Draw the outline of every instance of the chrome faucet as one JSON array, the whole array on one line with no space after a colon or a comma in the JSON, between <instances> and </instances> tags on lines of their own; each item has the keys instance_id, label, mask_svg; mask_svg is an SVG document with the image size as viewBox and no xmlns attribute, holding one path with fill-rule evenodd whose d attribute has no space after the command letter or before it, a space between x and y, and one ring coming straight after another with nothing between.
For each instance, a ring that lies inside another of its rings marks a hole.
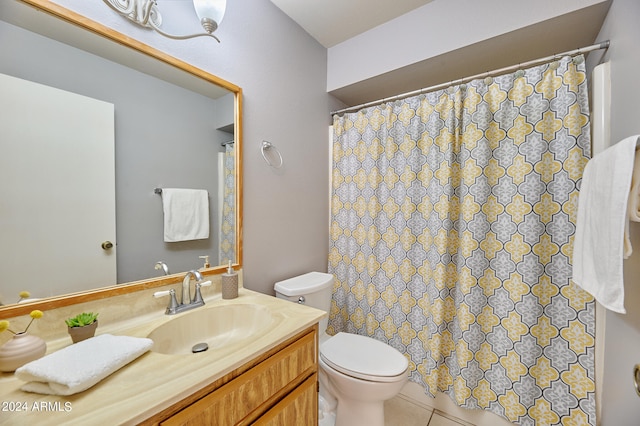
<instances>
[{"instance_id":1,"label":"chrome faucet","mask_svg":"<svg viewBox=\"0 0 640 426\"><path fill-rule=\"evenodd\" d=\"M155 265L155 270L160 270L161 268L164 274L165 275L169 275L169 269L166 263L165 263L161 261L157 261Z\"/></svg>"},{"instance_id":2,"label":"chrome faucet","mask_svg":"<svg viewBox=\"0 0 640 426\"><path fill-rule=\"evenodd\" d=\"M202 276L200 272L196 270L189 270L186 274L183 280L182 287L181 305L186 305L191 304L190 287L191 277L193 276L197 283L202 281Z\"/></svg>"},{"instance_id":3,"label":"chrome faucet","mask_svg":"<svg viewBox=\"0 0 640 426\"><path fill-rule=\"evenodd\" d=\"M201 287L207 286L211 286L211 281L202 281L203 278L200 272L196 270L192 270L187 272L183 280L181 302L177 303L176 293L174 289L156 292L152 295L157 298L169 295L170 297L169 304L165 312L167 315L171 315L179 313L202 306L205 304L201 294ZM190 285L192 276L196 280L194 297L191 301L190 292Z\"/></svg>"}]
</instances>

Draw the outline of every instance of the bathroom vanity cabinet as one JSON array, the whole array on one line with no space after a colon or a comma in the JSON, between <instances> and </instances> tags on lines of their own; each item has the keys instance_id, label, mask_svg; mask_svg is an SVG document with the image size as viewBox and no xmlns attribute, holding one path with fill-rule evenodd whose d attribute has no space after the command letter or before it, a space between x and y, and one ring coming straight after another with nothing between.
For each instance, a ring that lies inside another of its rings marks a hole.
<instances>
[{"instance_id":1,"label":"bathroom vanity cabinet","mask_svg":"<svg viewBox=\"0 0 640 426\"><path fill-rule=\"evenodd\" d=\"M316 324L219 379L210 385L175 404L142 423L146 425L174 426L179 425L287 425L317 425L317 395L318 387L317 374L318 370L317 351L318 326Z\"/></svg>"},{"instance_id":2,"label":"bathroom vanity cabinet","mask_svg":"<svg viewBox=\"0 0 640 426\"><path fill-rule=\"evenodd\" d=\"M203 353L167 353L151 350L84 392L69 396L44 395L22 391L23 382L10 373L0 374L0 400L18 403L29 410L0 413L0 424L20 426L30 424L42 426L102 424L143 425L302 425L317 425L318 367L318 322L326 312L241 288L236 299L223 300L215 295L202 310L238 305L250 312L258 306L269 313L267 326L239 343L215 346ZM150 305L151 314L99 326L103 334L126 335L134 337L147 337L156 329L199 312L181 314L176 318L164 315L155 305ZM79 308L74 306L46 312L49 317L56 317L54 323L61 323ZM47 343L51 353L71 344L65 330L59 339L48 338ZM104 304L111 309L132 305L132 301L113 298ZM146 293L133 299L141 304L157 301ZM30 407L70 407L53 411ZM100 306L85 306L84 311L101 310ZM230 330L235 326L230 320L225 329ZM196 315L195 324L202 319Z\"/></svg>"}]
</instances>

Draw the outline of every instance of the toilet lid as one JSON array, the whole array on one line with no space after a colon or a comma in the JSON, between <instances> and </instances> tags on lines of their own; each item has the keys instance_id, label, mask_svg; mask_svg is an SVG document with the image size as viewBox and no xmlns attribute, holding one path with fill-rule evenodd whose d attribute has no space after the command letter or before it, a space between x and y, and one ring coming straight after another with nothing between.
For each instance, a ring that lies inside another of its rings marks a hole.
<instances>
[{"instance_id":1,"label":"toilet lid","mask_svg":"<svg viewBox=\"0 0 640 426\"><path fill-rule=\"evenodd\" d=\"M394 348L384 343L369 337L346 333L338 333L320 345L320 356L329 366L349 376L372 381L390 381L406 373L408 366L408 361L401 353Z\"/></svg>"}]
</instances>

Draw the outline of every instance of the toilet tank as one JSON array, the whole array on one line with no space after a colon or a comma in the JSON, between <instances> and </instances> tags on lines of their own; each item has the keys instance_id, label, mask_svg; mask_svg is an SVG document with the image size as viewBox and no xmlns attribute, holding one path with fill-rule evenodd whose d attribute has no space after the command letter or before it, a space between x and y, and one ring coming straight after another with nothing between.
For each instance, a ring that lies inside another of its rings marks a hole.
<instances>
[{"instance_id":1,"label":"toilet tank","mask_svg":"<svg viewBox=\"0 0 640 426\"><path fill-rule=\"evenodd\" d=\"M298 303L302 303L309 306L322 310L328 313L330 308L331 298L333 286L333 275L326 273L314 272L309 273L278 282L274 286L276 297ZM324 333L327 326L327 316L320 321L320 332Z\"/></svg>"}]
</instances>

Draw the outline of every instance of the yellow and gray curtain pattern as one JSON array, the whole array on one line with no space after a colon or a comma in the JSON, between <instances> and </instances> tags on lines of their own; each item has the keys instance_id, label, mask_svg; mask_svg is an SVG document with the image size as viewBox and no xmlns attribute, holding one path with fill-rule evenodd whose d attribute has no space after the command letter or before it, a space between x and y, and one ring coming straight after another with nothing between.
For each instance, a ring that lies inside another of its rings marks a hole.
<instances>
[{"instance_id":1,"label":"yellow and gray curtain pattern","mask_svg":"<svg viewBox=\"0 0 640 426\"><path fill-rule=\"evenodd\" d=\"M226 264L230 261L234 263L236 259L235 248L236 248L235 235L235 164L234 143L227 143L224 155L223 170L223 177L224 181L223 185L222 214L220 236L220 248L219 259L221 264Z\"/></svg>"},{"instance_id":2,"label":"yellow and gray curtain pattern","mask_svg":"<svg viewBox=\"0 0 640 426\"><path fill-rule=\"evenodd\" d=\"M423 385L428 393L445 392L461 407L486 409L520 425L595 425L594 344L594 300L571 282L571 258L580 180L590 153L588 98L584 59L581 55L490 79L480 80L334 118L334 143L330 238L329 270L336 278L327 333L343 331L374 337L400 350L409 359L410 379Z\"/></svg>"}]
</instances>

